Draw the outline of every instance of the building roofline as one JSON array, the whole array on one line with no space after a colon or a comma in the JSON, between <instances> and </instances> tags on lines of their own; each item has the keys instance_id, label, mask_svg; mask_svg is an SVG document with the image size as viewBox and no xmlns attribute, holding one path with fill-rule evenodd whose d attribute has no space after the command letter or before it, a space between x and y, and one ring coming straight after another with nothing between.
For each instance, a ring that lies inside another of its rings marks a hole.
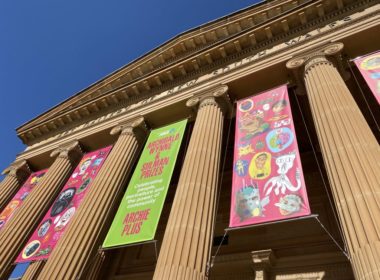
<instances>
[{"instance_id":1,"label":"building roofline","mask_svg":"<svg viewBox=\"0 0 380 280\"><path fill-rule=\"evenodd\" d=\"M30 123L61 105L78 96L84 92L88 90L97 85L106 79L117 73L128 66L140 60L156 51L164 46L177 39L187 34L195 31L200 30L208 26L227 19L228 20L229 18L254 8L259 7L270 2L274 1L276 0L263 0L259 2L238 10L234 12L210 21L190 29L184 31L165 41L158 46L141 55L136 58L113 71L109 74L98 80L92 83L88 86L80 90L73 95L65 99L59 103L28 121L22 124L16 128L16 131L20 130L24 126Z\"/></svg>"}]
</instances>

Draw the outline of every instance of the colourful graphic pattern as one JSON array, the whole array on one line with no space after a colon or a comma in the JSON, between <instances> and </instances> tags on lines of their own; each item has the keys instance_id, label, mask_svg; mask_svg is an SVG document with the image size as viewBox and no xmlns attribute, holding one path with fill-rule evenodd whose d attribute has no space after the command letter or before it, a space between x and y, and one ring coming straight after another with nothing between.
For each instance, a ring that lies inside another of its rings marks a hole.
<instances>
[{"instance_id":1,"label":"colourful graphic pattern","mask_svg":"<svg viewBox=\"0 0 380 280\"><path fill-rule=\"evenodd\" d=\"M376 53L363 57L359 58L354 61L359 70L366 81L368 85L375 97L379 105L380 103L380 52L376 52Z\"/></svg>"},{"instance_id":2,"label":"colourful graphic pattern","mask_svg":"<svg viewBox=\"0 0 380 280\"><path fill-rule=\"evenodd\" d=\"M284 85L255 96L237 102L234 166L230 218L230 227L237 227L262 223L302 216L309 215L310 211L299 154L288 96L287 87Z\"/></svg>"},{"instance_id":3,"label":"colourful graphic pattern","mask_svg":"<svg viewBox=\"0 0 380 280\"><path fill-rule=\"evenodd\" d=\"M56 245L59 239L63 234L71 219L80 205L91 186L91 183L95 178L108 155L112 147L110 146L85 154L66 184L49 210L17 258L15 263L27 262L47 259Z\"/></svg>"},{"instance_id":4,"label":"colourful graphic pattern","mask_svg":"<svg viewBox=\"0 0 380 280\"><path fill-rule=\"evenodd\" d=\"M23 202L29 194L45 174L48 170L42 170L31 174L27 180L12 199L0 214L0 230L3 228L6 223L10 220L12 216L15 212L22 204Z\"/></svg>"},{"instance_id":5,"label":"colourful graphic pattern","mask_svg":"<svg viewBox=\"0 0 380 280\"><path fill-rule=\"evenodd\" d=\"M119 246L152 240L154 237L170 182L186 126L187 119L164 127L152 130L130 181L128 187L103 244L104 248Z\"/></svg>"}]
</instances>

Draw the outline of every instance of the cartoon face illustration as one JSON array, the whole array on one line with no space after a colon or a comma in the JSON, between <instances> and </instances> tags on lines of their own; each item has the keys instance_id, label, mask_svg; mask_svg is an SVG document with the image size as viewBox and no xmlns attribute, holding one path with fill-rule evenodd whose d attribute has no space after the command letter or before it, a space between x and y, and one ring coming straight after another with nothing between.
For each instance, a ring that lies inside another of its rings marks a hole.
<instances>
[{"instance_id":1,"label":"cartoon face illustration","mask_svg":"<svg viewBox=\"0 0 380 280\"><path fill-rule=\"evenodd\" d=\"M268 177L270 175L271 171L271 154L266 152L262 152L257 154L253 157L249 167L249 173L252 179L264 179Z\"/></svg>"},{"instance_id":2,"label":"cartoon face illustration","mask_svg":"<svg viewBox=\"0 0 380 280\"><path fill-rule=\"evenodd\" d=\"M246 132L249 133L253 133L258 131L263 123L263 118L261 115L257 114L244 114L240 119L240 126L241 130Z\"/></svg>"},{"instance_id":3,"label":"cartoon face illustration","mask_svg":"<svg viewBox=\"0 0 380 280\"><path fill-rule=\"evenodd\" d=\"M288 194L290 195L286 195L283 197L281 197L278 203L275 203L275 206L279 207L279 210L282 215L289 215L297 212L300 211L302 203L302 199L297 195L293 194Z\"/></svg>"},{"instance_id":4,"label":"cartoon face illustration","mask_svg":"<svg viewBox=\"0 0 380 280\"><path fill-rule=\"evenodd\" d=\"M265 195L269 195L274 189L275 195L279 195L280 191L283 194L288 191L294 192L300 190L302 182L301 181L301 171L297 167L295 173L295 177L296 185L288 178L287 174L289 170L293 167L295 158L296 158L296 154L293 152L288 154L280 156L275 161L278 166L277 173L280 175L271 177L264 185L264 191L266 191Z\"/></svg>"},{"instance_id":5,"label":"cartoon face illustration","mask_svg":"<svg viewBox=\"0 0 380 280\"><path fill-rule=\"evenodd\" d=\"M261 154L260 154L256 157L255 162L256 168L260 169L264 168L266 162L268 157L267 154L263 153Z\"/></svg>"},{"instance_id":6,"label":"cartoon face illustration","mask_svg":"<svg viewBox=\"0 0 380 280\"><path fill-rule=\"evenodd\" d=\"M58 198L55 202L52 207L51 214L52 217L59 215L60 213L64 211L64 209L68 207L74 196L76 191L76 188L73 187L65 190L62 192L61 193Z\"/></svg>"},{"instance_id":7,"label":"cartoon face illustration","mask_svg":"<svg viewBox=\"0 0 380 280\"><path fill-rule=\"evenodd\" d=\"M260 194L257 185L251 182L251 185L244 187L237 191L236 198L236 211L241 221L253 217L261 216L264 209L263 207L269 203L269 198L265 197L262 201L260 198Z\"/></svg>"},{"instance_id":8,"label":"cartoon face illustration","mask_svg":"<svg viewBox=\"0 0 380 280\"><path fill-rule=\"evenodd\" d=\"M38 236L41 237L45 236L49 229L51 224L52 224L52 220L51 219L47 219L49 220L44 221L40 227L39 228L37 232Z\"/></svg>"},{"instance_id":9,"label":"cartoon face illustration","mask_svg":"<svg viewBox=\"0 0 380 280\"><path fill-rule=\"evenodd\" d=\"M54 229L56 231L58 231L65 227L70 220L74 214L76 209L74 208L76 207L71 207L64 213L57 223Z\"/></svg>"},{"instance_id":10,"label":"cartoon face illustration","mask_svg":"<svg viewBox=\"0 0 380 280\"><path fill-rule=\"evenodd\" d=\"M286 174L290 168L291 169L293 167L295 158L296 157L295 153L289 153L291 154L281 156L276 159L276 161L275 161L278 166L279 167L277 172L280 174Z\"/></svg>"},{"instance_id":11,"label":"cartoon face illustration","mask_svg":"<svg viewBox=\"0 0 380 280\"><path fill-rule=\"evenodd\" d=\"M41 243L39 242L41 241L35 240L31 242L25 247L25 248L22 254L22 257L25 259L27 259L31 257L37 252L40 247Z\"/></svg>"},{"instance_id":12,"label":"cartoon face illustration","mask_svg":"<svg viewBox=\"0 0 380 280\"><path fill-rule=\"evenodd\" d=\"M267 145L271 152L278 152L282 151L291 145L294 139L294 135L292 131L292 130L287 127L282 127L270 131L267 135L266 138Z\"/></svg>"},{"instance_id":13,"label":"cartoon face illustration","mask_svg":"<svg viewBox=\"0 0 380 280\"><path fill-rule=\"evenodd\" d=\"M91 158L87 158L89 159L85 159L80 165L79 170L79 175L83 175L87 169L91 164Z\"/></svg>"},{"instance_id":14,"label":"cartoon face illustration","mask_svg":"<svg viewBox=\"0 0 380 280\"><path fill-rule=\"evenodd\" d=\"M269 124L265 122L263 118L264 116L262 112L256 112L253 114L248 114L248 113L242 116L239 122L239 129L247 134L240 140L245 141L251 140L250 139L255 136L263 133L269 129Z\"/></svg>"},{"instance_id":15,"label":"cartoon face illustration","mask_svg":"<svg viewBox=\"0 0 380 280\"><path fill-rule=\"evenodd\" d=\"M287 104L286 100L280 100L276 102L272 105L272 110L275 114L279 114L286 106Z\"/></svg>"}]
</instances>

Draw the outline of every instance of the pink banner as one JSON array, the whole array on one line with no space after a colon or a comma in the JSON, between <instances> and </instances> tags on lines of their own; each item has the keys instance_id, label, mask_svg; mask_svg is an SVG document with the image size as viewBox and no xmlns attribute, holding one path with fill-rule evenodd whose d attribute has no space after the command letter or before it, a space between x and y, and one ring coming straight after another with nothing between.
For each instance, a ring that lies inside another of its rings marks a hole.
<instances>
[{"instance_id":1,"label":"pink banner","mask_svg":"<svg viewBox=\"0 0 380 280\"><path fill-rule=\"evenodd\" d=\"M309 215L310 211L297 144L288 95L286 85L237 102L233 181L231 201L230 227L236 227L268 222Z\"/></svg>"},{"instance_id":2,"label":"pink banner","mask_svg":"<svg viewBox=\"0 0 380 280\"><path fill-rule=\"evenodd\" d=\"M31 174L27 180L23 185L18 191L11 201L10 201L4 209L0 214L0 231L2 227L3 228L6 223L10 220L12 216L15 212L22 204L23 202L47 171L47 168L46 170L42 170Z\"/></svg>"},{"instance_id":3,"label":"pink banner","mask_svg":"<svg viewBox=\"0 0 380 280\"><path fill-rule=\"evenodd\" d=\"M57 243L59 239L64 233L65 229L90 188L92 182L95 178L109 153L112 147L110 146L84 155L81 161L49 210L17 258L15 263L27 262L47 259Z\"/></svg>"},{"instance_id":4,"label":"pink banner","mask_svg":"<svg viewBox=\"0 0 380 280\"><path fill-rule=\"evenodd\" d=\"M376 53L359 58L354 60L355 63L361 73L366 81L368 85L375 97L379 105L380 103L380 52L376 52Z\"/></svg>"}]
</instances>

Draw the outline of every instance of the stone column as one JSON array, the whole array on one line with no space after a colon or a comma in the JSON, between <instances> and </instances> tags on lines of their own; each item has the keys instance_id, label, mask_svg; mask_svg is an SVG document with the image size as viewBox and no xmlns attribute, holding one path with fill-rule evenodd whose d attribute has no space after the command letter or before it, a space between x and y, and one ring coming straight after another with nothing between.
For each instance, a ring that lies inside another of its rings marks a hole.
<instances>
[{"instance_id":1,"label":"stone column","mask_svg":"<svg viewBox=\"0 0 380 280\"><path fill-rule=\"evenodd\" d=\"M48 171L38 184L38 185L29 195L23 203L22 207L18 209L0 232L0 279L5 278L13 262L44 215L49 208L51 204L56 197L82 155L81 150L77 141L75 141L52 152L51 157L58 156Z\"/></svg>"},{"instance_id":2,"label":"stone column","mask_svg":"<svg viewBox=\"0 0 380 280\"><path fill-rule=\"evenodd\" d=\"M105 253L101 251L97 252L95 257L93 263L88 266L88 273L85 273L86 277L84 278L87 280L94 280L99 279L102 266L105 260Z\"/></svg>"},{"instance_id":3,"label":"stone column","mask_svg":"<svg viewBox=\"0 0 380 280\"><path fill-rule=\"evenodd\" d=\"M203 96L190 99L187 103L188 106L199 105L196 120L180 176L174 200L165 233L153 279L159 280L180 279L206 279L206 268L210 253L213 230L216 197L219 173L224 115L229 104L228 96L226 95L227 87L223 86Z\"/></svg>"},{"instance_id":4,"label":"stone column","mask_svg":"<svg viewBox=\"0 0 380 280\"><path fill-rule=\"evenodd\" d=\"M32 280L36 279L36 278L42 269L45 263L45 261L38 261L30 264L25 273L21 279L24 280Z\"/></svg>"},{"instance_id":5,"label":"stone column","mask_svg":"<svg viewBox=\"0 0 380 280\"><path fill-rule=\"evenodd\" d=\"M31 172L27 163L25 160L16 161L3 171L1 175L8 175L0 183L0 212L5 208L8 203L13 197L28 177L31 173Z\"/></svg>"},{"instance_id":6,"label":"stone column","mask_svg":"<svg viewBox=\"0 0 380 280\"><path fill-rule=\"evenodd\" d=\"M87 267L87 272L83 273L86 275L86 280L95 280L99 278L100 271L105 259L105 253L101 251L100 251L98 252L97 252L94 258L92 263ZM32 280L36 279L42 270L46 262L46 260L39 260L41 261L36 261L30 264L21 280Z\"/></svg>"},{"instance_id":7,"label":"stone column","mask_svg":"<svg viewBox=\"0 0 380 280\"><path fill-rule=\"evenodd\" d=\"M112 130L111 134L121 133L104 164L96 177L92 183L91 187L78 210L66 229L65 234L61 237L38 278L43 280L50 279L86 279L88 271L88 267L92 265L96 259L96 254L107 232L110 221L112 210L115 206L115 202L121 194L138 152L143 141L146 135L146 127L142 117L126 125L118 126Z\"/></svg>"},{"instance_id":8,"label":"stone column","mask_svg":"<svg viewBox=\"0 0 380 280\"><path fill-rule=\"evenodd\" d=\"M380 279L380 148L373 134L339 73L334 65L327 57L336 55L343 49L343 43L333 43L312 53L292 59L287 63L287 67L291 69L302 67L305 85L309 100L318 138L339 216L348 245L350 255L355 274L357 279Z\"/></svg>"}]
</instances>

